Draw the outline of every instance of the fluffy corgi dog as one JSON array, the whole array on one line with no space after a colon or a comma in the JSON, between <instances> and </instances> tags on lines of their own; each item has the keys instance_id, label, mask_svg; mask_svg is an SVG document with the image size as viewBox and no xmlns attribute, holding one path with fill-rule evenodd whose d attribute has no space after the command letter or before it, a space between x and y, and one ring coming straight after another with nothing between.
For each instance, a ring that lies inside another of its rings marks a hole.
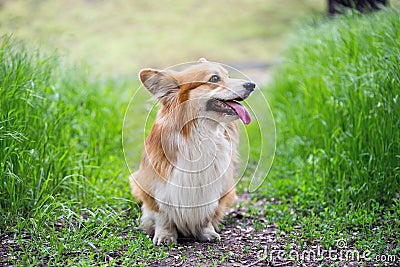
<instances>
[{"instance_id":1,"label":"fluffy corgi dog","mask_svg":"<svg viewBox=\"0 0 400 267\"><path fill-rule=\"evenodd\" d=\"M192 236L200 241L212 241L220 239L218 226L227 209L233 205L236 199L234 173L238 160L237 146L239 141L238 118L247 125L251 120L249 111L239 102L247 98L257 86L253 82L230 78L226 69L219 64L202 59L195 64L181 71L146 69L141 70L139 76L142 83L160 104L159 109L151 130L146 140L139 169L130 176L131 192L142 204L141 228L153 238L153 243L158 245L177 241L178 233L184 236Z\"/></svg>"}]
</instances>

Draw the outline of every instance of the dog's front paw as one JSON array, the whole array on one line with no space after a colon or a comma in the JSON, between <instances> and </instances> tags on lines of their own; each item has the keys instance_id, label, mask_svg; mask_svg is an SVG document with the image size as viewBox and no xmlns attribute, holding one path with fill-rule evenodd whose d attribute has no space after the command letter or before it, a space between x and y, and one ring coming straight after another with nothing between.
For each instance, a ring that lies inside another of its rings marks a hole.
<instances>
[{"instance_id":1,"label":"dog's front paw","mask_svg":"<svg viewBox=\"0 0 400 267\"><path fill-rule=\"evenodd\" d=\"M215 232L213 233L202 234L202 235L198 237L199 241L204 242L210 242L215 241L213 242L220 241L221 238L219 234Z\"/></svg>"},{"instance_id":2,"label":"dog's front paw","mask_svg":"<svg viewBox=\"0 0 400 267\"><path fill-rule=\"evenodd\" d=\"M204 228L202 232L198 237L199 241L204 242L219 241L221 238L219 234L214 230L213 226L209 225L208 227Z\"/></svg>"},{"instance_id":3,"label":"dog's front paw","mask_svg":"<svg viewBox=\"0 0 400 267\"><path fill-rule=\"evenodd\" d=\"M172 243L176 243L177 241L177 234L165 232L159 233L156 232L153 238L153 244L158 245L160 245Z\"/></svg>"}]
</instances>

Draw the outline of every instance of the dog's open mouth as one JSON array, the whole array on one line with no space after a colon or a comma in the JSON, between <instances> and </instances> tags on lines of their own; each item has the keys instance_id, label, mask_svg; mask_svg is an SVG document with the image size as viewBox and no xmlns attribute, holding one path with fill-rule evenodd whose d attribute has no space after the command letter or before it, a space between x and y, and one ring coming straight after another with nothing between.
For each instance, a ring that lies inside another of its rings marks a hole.
<instances>
[{"instance_id":1,"label":"dog's open mouth","mask_svg":"<svg viewBox=\"0 0 400 267\"><path fill-rule=\"evenodd\" d=\"M207 110L210 110L223 113L229 115L236 115L241 119L244 124L249 124L251 121L251 117L249 112L246 107L245 107L236 101L238 100L226 100L214 99L210 99L207 103Z\"/></svg>"}]
</instances>

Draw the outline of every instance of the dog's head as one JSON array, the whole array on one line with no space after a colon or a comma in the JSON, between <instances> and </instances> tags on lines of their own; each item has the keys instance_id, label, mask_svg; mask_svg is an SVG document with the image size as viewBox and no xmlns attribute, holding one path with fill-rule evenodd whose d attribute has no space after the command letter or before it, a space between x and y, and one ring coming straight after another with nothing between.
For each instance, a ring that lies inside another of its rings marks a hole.
<instances>
[{"instance_id":1,"label":"dog's head","mask_svg":"<svg viewBox=\"0 0 400 267\"><path fill-rule=\"evenodd\" d=\"M207 118L219 122L223 121L228 122L235 120L239 118L247 125L251 120L249 111L242 105L238 102L245 100L254 90L256 86L254 83L239 79L234 79L229 77L228 71L219 64L201 58L196 64L182 71L145 69L141 70L139 76L141 81L144 85L161 104L161 111L171 116L171 112L178 112L175 114L187 113L191 113L192 119L197 118Z\"/></svg>"}]
</instances>

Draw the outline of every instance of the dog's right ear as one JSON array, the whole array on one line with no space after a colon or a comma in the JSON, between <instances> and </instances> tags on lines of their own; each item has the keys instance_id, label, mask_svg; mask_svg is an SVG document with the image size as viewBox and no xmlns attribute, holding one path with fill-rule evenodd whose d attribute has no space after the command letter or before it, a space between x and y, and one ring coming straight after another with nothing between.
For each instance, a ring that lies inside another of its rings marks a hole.
<instances>
[{"instance_id":1,"label":"dog's right ear","mask_svg":"<svg viewBox=\"0 0 400 267\"><path fill-rule=\"evenodd\" d=\"M160 99L164 97L169 96L176 95L179 89L179 83L171 74L166 71L151 69L142 69L139 74L140 79L143 84L148 90L156 99Z\"/></svg>"}]
</instances>

